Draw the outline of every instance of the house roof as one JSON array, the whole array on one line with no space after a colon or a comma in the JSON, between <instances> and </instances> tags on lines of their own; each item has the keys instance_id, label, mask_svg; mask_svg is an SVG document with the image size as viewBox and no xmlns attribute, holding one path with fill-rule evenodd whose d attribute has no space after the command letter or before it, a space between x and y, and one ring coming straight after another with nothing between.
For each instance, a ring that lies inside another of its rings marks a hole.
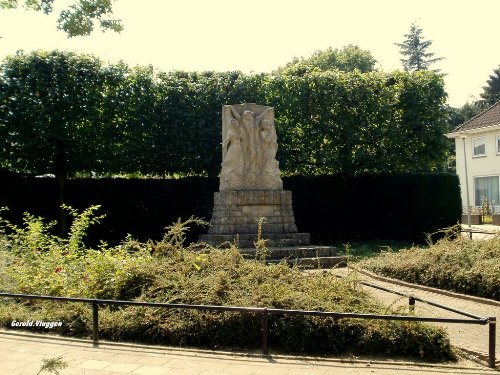
<instances>
[{"instance_id":1,"label":"house roof","mask_svg":"<svg viewBox=\"0 0 500 375\"><path fill-rule=\"evenodd\" d=\"M473 130L493 126L500 124L500 100L485 110L477 115L468 120L453 130L453 133L464 131Z\"/></svg>"}]
</instances>

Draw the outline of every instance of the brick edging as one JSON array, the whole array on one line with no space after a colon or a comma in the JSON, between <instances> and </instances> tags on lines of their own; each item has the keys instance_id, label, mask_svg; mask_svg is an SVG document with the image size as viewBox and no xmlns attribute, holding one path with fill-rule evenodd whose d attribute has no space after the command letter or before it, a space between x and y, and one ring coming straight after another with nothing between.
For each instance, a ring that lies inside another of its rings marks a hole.
<instances>
[{"instance_id":1,"label":"brick edging","mask_svg":"<svg viewBox=\"0 0 500 375\"><path fill-rule=\"evenodd\" d=\"M500 301L479 297L467 295L431 287L415 284L407 282L378 275L366 270L352 267L353 266L348 266L349 269L357 271L364 275L368 276L374 279L398 285L435 293L440 294L447 296L470 301L500 307Z\"/></svg>"}]
</instances>

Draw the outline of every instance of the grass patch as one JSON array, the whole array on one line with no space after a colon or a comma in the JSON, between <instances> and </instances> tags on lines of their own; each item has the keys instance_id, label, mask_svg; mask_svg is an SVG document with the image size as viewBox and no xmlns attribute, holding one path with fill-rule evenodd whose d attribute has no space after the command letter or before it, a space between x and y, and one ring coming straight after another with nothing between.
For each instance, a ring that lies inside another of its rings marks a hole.
<instances>
[{"instance_id":1,"label":"grass patch","mask_svg":"<svg viewBox=\"0 0 500 375\"><path fill-rule=\"evenodd\" d=\"M382 253L387 251L396 252L413 246L413 244L408 242L389 240L381 240L357 241L346 243L337 243L333 245L337 247L340 255L350 256L354 260L358 261L362 259L377 256Z\"/></svg>"},{"instance_id":2,"label":"grass patch","mask_svg":"<svg viewBox=\"0 0 500 375\"><path fill-rule=\"evenodd\" d=\"M500 301L500 235L484 240L471 240L458 236L448 236L427 248L412 247L398 252L386 251L375 257L364 259L358 265L382 275L418 284L436 287L462 293L493 299Z\"/></svg>"},{"instance_id":3,"label":"grass patch","mask_svg":"<svg viewBox=\"0 0 500 375\"><path fill-rule=\"evenodd\" d=\"M28 217L24 228L4 227L0 236L0 290L12 292L160 302L236 306L253 306L275 308L366 313L386 313L386 308L381 306L359 287L355 278L339 279L327 272L304 278L298 269L289 267L284 263L269 266L260 260L245 260L236 248L221 250L206 246L197 251L182 244L186 223L179 222L170 227L162 242L141 243L129 238L117 247L108 248L104 245L97 250L84 248L82 226L78 226L78 241L51 236L41 220ZM271 315L269 321L269 343L272 351L324 355L351 354L375 354L417 357L431 361L455 359L446 333L441 329L418 323ZM261 345L261 316L253 314L246 314L130 307L102 307L100 311L100 336L106 339L185 346L258 350ZM62 327L53 328L59 333L79 337L90 337L92 327L91 308L83 304L36 301L21 302L5 298L0 306L0 325L9 328L12 321L38 320L63 322ZM195 223L197 219L190 219L187 223Z\"/></svg>"}]
</instances>

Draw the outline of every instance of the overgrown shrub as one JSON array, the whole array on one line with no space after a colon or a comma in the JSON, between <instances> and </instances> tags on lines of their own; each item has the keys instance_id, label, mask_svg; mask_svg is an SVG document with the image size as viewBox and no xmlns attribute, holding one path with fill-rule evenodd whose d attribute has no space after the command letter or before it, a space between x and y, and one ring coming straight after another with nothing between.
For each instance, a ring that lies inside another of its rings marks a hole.
<instances>
[{"instance_id":1,"label":"overgrown shrub","mask_svg":"<svg viewBox=\"0 0 500 375\"><path fill-rule=\"evenodd\" d=\"M382 313L387 312L364 292L355 279L338 279L332 274L319 274L307 277L284 263L269 266L258 260L245 260L235 247L224 250L207 247L197 251L183 245L182 237L176 237L182 222L169 227L164 241L141 243L130 238L118 247L94 250L82 247L70 252L67 240L50 235L46 247L40 250L31 248L27 241L32 241L45 232L26 230L34 236L22 236L6 227L0 235L3 244L11 244L0 249L0 289L12 292L177 303L279 308L345 312ZM406 355L432 360L454 359L446 333L440 329L419 324L348 319L325 319L308 316L271 315L269 339L272 349L278 351L327 355L346 353ZM175 345L217 348L239 348L258 349L261 344L261 319L259 315L238 313L112 306L100 308L100 333L103 338ZM0 306L0 323L7 328L13 320L46 320L63 321L59 333L88 338L92 328L91 309L88 305L42 301L18 302L6 300ZM27 219L27 228L39 219ZM170 241L174 237L181 241Z\"/></svg>"},{"instance_id":2,"label":"overgrown shrub","mask_svg":"<svg viewBox=\"0 0 500 375\"><path fill-rule=\"evenodd\" d=\"M500 234L494 237L480 241L466 239L461 237L455 238L444 238L428 248L415 247L397 252L383 252L379 256L363 260L360 266L385 276L396 278L410 282L493 299L500 300Z\"/></svg>"}]
</instances>

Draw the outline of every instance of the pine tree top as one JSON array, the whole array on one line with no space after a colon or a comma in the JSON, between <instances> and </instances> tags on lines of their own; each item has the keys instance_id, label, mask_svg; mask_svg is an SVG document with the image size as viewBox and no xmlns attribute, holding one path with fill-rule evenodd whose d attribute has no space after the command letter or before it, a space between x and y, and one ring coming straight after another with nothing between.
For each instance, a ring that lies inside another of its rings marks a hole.
<instances>
[{"instance_id":1,"label":"pine tree top","mask_svg":"<svg viewBox=\"0 0 500 375\"><path fill-rule=\"evenodd\" d=\"M400 59L406 72L407 71L429 70L429 66L445 58L441 57L433 58L434 53L428 51L428 48L432 45L432 40L425 40L422 34L422 28L415 23L412 23L410 30L405 36L405 40L401 43L393 43L400 48L400 53L407 58ZM433 70L437 72L440 70Z\"/></svg>"}]
</instances>

